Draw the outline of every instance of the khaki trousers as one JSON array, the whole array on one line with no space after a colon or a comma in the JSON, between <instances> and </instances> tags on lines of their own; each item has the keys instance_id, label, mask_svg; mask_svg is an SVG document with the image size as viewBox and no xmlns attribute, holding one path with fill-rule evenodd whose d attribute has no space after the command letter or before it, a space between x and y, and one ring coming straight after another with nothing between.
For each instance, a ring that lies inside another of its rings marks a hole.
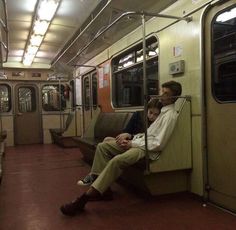
<instances>
[{"instance_id":1,"label":"khaki trousers","mask_svg":"<svg viewBox=\"0 0 236 230\"><path fill-rule=\"evenodd\" d=\"M91 173L98 175L98 177L92 185L95 189L99 191L101 194L106 191L109 187L122 173L125 168L132 165L145 156L145 151L139 148L132 148L128 150L124 150L117 145L115 141L105 142L99 143L96 149L95 155L91 171Z\"/></svg>"}]
</instances>

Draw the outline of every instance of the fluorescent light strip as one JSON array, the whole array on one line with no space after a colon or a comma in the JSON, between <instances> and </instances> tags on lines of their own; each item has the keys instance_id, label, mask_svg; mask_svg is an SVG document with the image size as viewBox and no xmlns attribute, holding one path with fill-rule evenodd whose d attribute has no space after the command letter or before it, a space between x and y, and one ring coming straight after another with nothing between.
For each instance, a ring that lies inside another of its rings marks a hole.
<instances>
[{"instance_id":1,"label":"fluorescent light strip","mask_svg":"<svg viewBox=\"0 0 236 230\"><path fill-rule=\"evenodd\" d=\"M43 36L41 35L32 35L30 39L30 44L33 46L40 46L41 42L42 44Z\"/></svg>"},{"instance_id":2,"label":"fluorescent light strip","mask_svg":"<svg viewBox=\"0 0 236 230\"><path fill-rule=\"evenodd\" d=\"M48 21L44 21L36 20L34 25L33 32L34 30L34 34L40 35L44 36L49 26L49 22Z\"/></svg>"},{"instance_id":3,"label":"fluorescent light strip","mask_svg":"<svg viewBox=\"0 0 236 230\"><path fill-rule=\"evenodd\" d=\"M41 0L39 4L37 14L36 12L37 17L35 18L37 18L33 24L33 28L32 30L33 32L28 42L29 43L23 58L23 64L29 66L31 65L37 52L38 52L40 46L44 38L52 19L58 7L59 3L60 0Z\"/></svg>"},{"instance_id":4,"label":"fluorescent light strip","mask_svg":"<svg viewBox=\"0 0 236 230\"><path fill-rule=\"evenodd\" d=\"M51 21L55 13L59 3L59 1L49 0L44 0L42 1L41 1L38 12L37 14L40 20L42 20Z\"/></svg>"}]
</instances>

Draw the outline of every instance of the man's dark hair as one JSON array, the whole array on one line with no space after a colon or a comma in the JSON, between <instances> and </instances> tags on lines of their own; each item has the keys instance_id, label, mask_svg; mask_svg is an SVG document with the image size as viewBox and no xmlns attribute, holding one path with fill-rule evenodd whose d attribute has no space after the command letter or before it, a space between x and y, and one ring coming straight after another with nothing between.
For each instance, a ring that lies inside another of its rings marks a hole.
<instances>
[{"instance_id":1,"label":"man's dark hair","mask_svg":"<svg viewBox=\"0 0 236 230\"><path fill-rule=\"evenodd\" d=\"M163 89L164 88L168 88L173 92L173 96L180 96L182 92L182 88L181 84L175 81L169 81L162 84Z\"/></svg>"}]
</instances>

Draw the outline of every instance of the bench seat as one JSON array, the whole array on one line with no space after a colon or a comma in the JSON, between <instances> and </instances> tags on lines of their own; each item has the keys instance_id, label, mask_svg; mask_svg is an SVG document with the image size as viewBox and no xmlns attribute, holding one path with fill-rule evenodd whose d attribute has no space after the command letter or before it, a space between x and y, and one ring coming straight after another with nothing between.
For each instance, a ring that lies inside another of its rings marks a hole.
<instances>
[{"instance_id":1,"label":"bench seat","mask_svg":"<svg viewBox=\"0 0 236 230\"><path fill-rule=\"evenodd\" d=\"M189 100L178 99L175 106L177 111L179 112L178 119L174 130L167 144L161 153L159 159L154 161L150 161L149 165L150 171L143 170L145 165L145 161L143 164L135 165L126 169L122 176L123 180L144 192L148 192L149 194L156 195L187 191L189 190L189 178L192 167L192 152L191 129L191 105Z\"/></svg>"},{"instance_id":2,"label":"bench seat","mask_svg":"<svg viewBox=\"0 0 236 230\"><path fill-rule=\"evenodd\" d=\"M115 112L107 113L102 113L102 112L97 116L99 117L93 118L97 120L91 122L91 124L95 124L93 130L92 134L90 133L85 134L84 137L73 137L73 139L77 144L80 149L84 159L86 162L91 163L93 160L97 144L103 141L104 138L110 136L110 137L114 137L123 132L123 131L132 115L133 114L128 112L114 113Z\"/></svg>"},{"instance_id":3,"label":"bench seat","mask_svg":"<svg viewBox=\"0 0 236 230\"><path fill-rule=\"evenodd\" d=\"M149 171L145 169L146 163L144 159L143 159L132 166L127 168L122 175L121 179L130 185L141 191L152 195L156 195L187 191L189 190L189 179L190 171L192 168L192 152L191 129L191 105L190 100L179 98L175 105L176 111L179 113L177 122L174 130L166 146L163 150L158 160L152 161L149 162ZM122 128L127 122L129 115L122 114L122 116L117 113L111 113L109 114L101 113L95 123L94 130L94 135L89 137L77 137L73 139L78 143L78 145L83 155L85 161L92 163L97 144L102 141L105 136L114 136L122 132ZM119 116L123 117L123 126L120 119Z\"/></svg>"}]
</instances>

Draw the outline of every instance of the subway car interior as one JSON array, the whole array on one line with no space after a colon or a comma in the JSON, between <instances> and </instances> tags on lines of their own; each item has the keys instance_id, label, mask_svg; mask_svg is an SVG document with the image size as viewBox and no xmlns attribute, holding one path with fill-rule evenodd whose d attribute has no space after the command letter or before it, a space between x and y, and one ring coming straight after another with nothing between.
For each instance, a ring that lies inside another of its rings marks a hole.
<instances>
[{"instance_id":1,"label":"subway car interior","mask_svg":"<svg viewBox=\"0 0 236 230\"><path fill-rule=\"evenodd\" d=\"M236 115L236 0L23 0L0 0L0 230L107 229L161 230L208 229L230 230L236 228L236 147L235 142L236 128L234 124ZM156 100L161 107L154 121L149 125L150 103ZM126 129L137 114L141 117L133 124L143 126L143 130L132 134ZM98 161L103 167L99 172L95 170ZM178 93L169 84L181 87ZM122 145L119 138L126 133ZM93 180L87 183L85 178Z\"/></svg>"}]
</instances>

